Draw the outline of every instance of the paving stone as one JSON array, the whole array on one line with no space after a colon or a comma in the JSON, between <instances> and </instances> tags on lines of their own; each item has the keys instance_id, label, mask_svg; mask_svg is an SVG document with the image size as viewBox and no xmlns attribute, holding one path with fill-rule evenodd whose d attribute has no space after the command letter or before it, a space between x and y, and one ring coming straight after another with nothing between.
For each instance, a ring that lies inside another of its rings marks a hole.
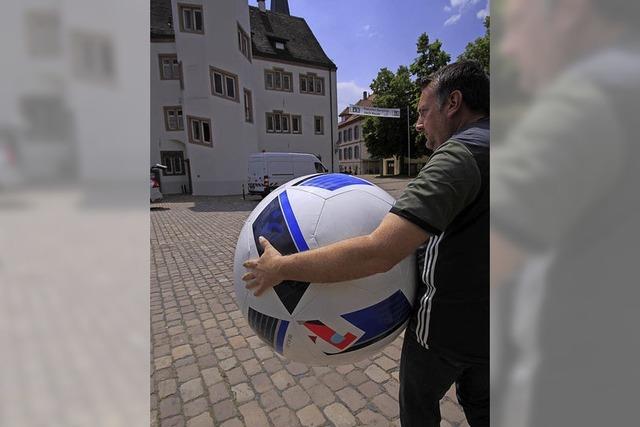
<instances>
[{"instance_id":1,"label":"paving stone","mask_svg":"<svg viewBox=\"0 0 640 427\"><path fill-rule=\"evenodd\" d=\"M386 371L390 371L390 370L398 367L399 365L397 361L392 360L386 356L382 356L374 360L375 365L376 364L382 369Z\"/></svg>"},{"instance_id":2,"label":"paving stone","mask_svg":"<svg viewBox=\"0 0 640 427\"><path fill-rule=\"evenodd\" d=\"M336 370L339 374L344 375L345 375L355 369L354 365L343 365L336 367Z\"/></svg>"},{"instance_id":3,"label":"paving stone","mask_svg":"<svg viewBox=\"0 0 640 427\"><path fill-rule=\"evenodd\" d=\"M245 427L245 424L241 421L238 419L231 419L227 421L220 425L220 427Z\"/></svg>"},{"instance_id":4,"label":"paving stone","mask_svg":"<svg viewBox=\"0 0 640 427\"><path fill-rule=\"evenodd\" d=\"M266 347L260 347L255 349L255 353L258 359L261 360L266 360L271 358L274 357L274 353L270 348Z\"/></svg>"},{"instance_id":5,"label":"paving stone","mask_svg":"<svg viewBox=\"0 0 640 427\"><path fill-rule=\"evenodd\" d=\"M387 346L383 351L383 353L393 360L398 361L400 360L401 352L401 350L393 346Z\"/></svg>"},{"instance_id":6,"label":"paving stone","mask_svg":"<svg viewBox=\"0 0 640 427\"><path fill-rule=\"evenodd\" d=\"M222 371L228 371L235 367L238 363L237 359L235 357L231 357L229 358L219 362L219 366Z\"/></svg>"},{"instance_id":7,"label":"paving stone","mask_svg":"<svg viewBox=\"0 0 640 427\"><path fill-rule=\"evenodd\" d=\"M188 417L192 417L200 414L203 412L208 410L208 401L202 397L184 404L183 409L184 415Z\"/></svg>"},{"instance_id":8,"label":"paving stone","mask_svg":"<svg viewBox=\"0 0 640 427\"><path fill-rule=\"evenodd\" d=\"M295 376L303 374L307 372L308 372L309 368L304 364L296 362L290 362L286 364L286 368L288 372Z\"/></svg>"},{"instance_id":9,"label":"paving stone","mask_svg":"<svg viewBox=\"0 0 640 427\"><path fill-rule=\"evenodd\" d=\"M260 407L256 401L252 401L243 405L238 408L243 417L246 425L254 427L263 426L268 426L269 424L267 416L263 409Z\"/></svg>"},{"instance_id":10,"label":"paving stone","mask_svg":"<svg viewBox=\"0 0 640 427\"><path fill-rule=\"evenodd\" d=\"M440 406L442 418L443 418L452 423L458 423L462 422L465 418L463 412L461 412L460 407L452 402L448 401L441 404Z\"/></svg>"},{"instance_id":11,"label":"paving stone","mask_svg":"<svg viewBox=\"0 0 640 427\"><path fill-rule=\"evenodd\" d=\"M274 385L280 390L284 390L290 387L295 384L294 380L288 372L284 370L275 373L270 377Z\"/></svg>"},{"instance_id":12,"label":"paving stone","mask_svg":"<svg viewBox=\"0 0 640 427\"><path fill-rule=\"evenodd\" d=\"M173 348L172 353L173 360L179 360L180 358L188 356L193 354L192 350L190 345L186 344Z\"/></svg>"},{"instance_id":13,"label":"paving stone","mask_svg":"<svg viewBox=\"0 0 640 427\"><path fill-rule=\"evenodd\" d=\"M205 369L212 367L217 366L218 362L214 355L212 354L200 358L197 363L200 368L204 370Z\"/></svg>"},{"instance_id":14,"label":"paving stone","mask_svg":"<svg viewBox=\"0 0 640 427\"><path fill-rule=\"evenodd\" d=\"M322 380L331 390L336 391L340 389L345 387L347 384L344 378L339 374L335 372L331 372L323 377Z\"/></svg>"},{"instance_id":15,"label":"paving stone","mask_svg":"<svg viewBox=\"0 0 640 427\"><path fill-rule=\"evenodd\" d=\"M243 369L241 367L237 367L227 372L227 380L230 385L235 385L242 382L246 382L247 381L247 377L244 373Z\"/></svg>"},{"instance_id":16,"label":"paving stone","mask_svg":"<svg viewBox=\"0 0 640 427\"><path fill-rule=\"evenodd\" d=\"M223 380L223 379L218 368L214 367L206 369L205 369L201 371L201 374L203 378L206 385L210 386L219 382Z\"/></svg>"},{"instance_id":17,"label":"paving stone","mask_svg":"<svg viewBox=\"0 0 640 427\"><path fill-rule=\"evenodd\" d=\"M299 382L302 387L307 390L319 384L320 384L318 378L313 375L309 376L306 376L299 379Z\"/></svg>"},{"instance_id":18,"label":"paving stone","mask_svg":"<svg viewBox=\"0 0 640 427\"><path fill-rule=\"evenodd\" d=\"M228 346L223 346L225 347L220 347L215 349L214 352L216 356L219 360L223 360L233 356L233 350L232 348Z\"/></svg>"},{"instance_id":19,"label":"paving stone","mask_svg":"<svg viewBox=\"0 0 640 427\"><path fill-rule=\"evenodd\" d=\"M247 375L251 376L256 374L261 371L261 367L259 363L256 359L250 359L243 362L242 361L242 365Z\"/></svg>"},{"instance_id":20,"label":"paving stone","mask_svg":"<svg viewBox=\"0 0 640 427\"><path fill-rule=\"evenodd\" d=\"M210 414L205 412L195 417L190 419L187 423L187 427L214 427L214 423L212 418L211 418Z\"/></svg>"},{"instance_id":21,"label":"paving stone","mask_svg":"<svg viewBox=\"0 0 640 427\"><path fill-rule=\"evenodd\" d=\"M349 411L345 406L339 403L334 403L324 408L323 412L332 423L337 427L350 427L356 425L356 419Z\"/></svg>"},{"instance_id":22,"label":"paving stone","mask_svg":"<svg viewBox=\"0 0 640 427\"><path fill-rule=\"evenodd\" d=\"M372 381L368 381L358 386L358 390L366 397L364 398L371 398L377 395L382 392L382 390L380 386L374 382Z\"/></svg>"},{"instance_id":23,"label":"paving stone","mask_svg":"<svg viewBox=\"0 0 640 427\"><path fill-rule=\"evenodd\" d=\"M273 388L273 384L270 379L266 374L262 373L254 376L251 379L252 384L257 393L262 393Z\"/></svg>"},{"instance_id":24,"label":"paving stone","mask_svg":"<svg viewBox=\"0 0 640 427\"><path fill-rule=\"evenodd\" d=\"M369 380L368 379L368 378L362 371L358 370L354 370L346 375L346 379L351 385L358 386L363 383Z\"/></svg>"},{"instance_id":25,"label":"paving stone","mask_svg":"<svg viewBox=\"0 0 640 427\"><path fill-rule=\"evenodd\" d=\"M238 360L242 362L249 360L247 359L251 359L255 356L253 352L250 348L246 347L245 348L241 348L235 351L234 353Z\"/></svg>"},{"instance_id":26,"label":"paving stone","mask_svg":"<svg viewBox=\"0 0 640 427\"><path fill-rule=\"evenodd\" d=\"M265 370L270 374L272 374L283 369L283 364L275 357L262 362L262 364Z\"/></svg>"},{"instance_id":27,"label":"paving stone","mask_svg":"<svg viewBox=\"0 0 640 427\"><path fill-rule=\"evenodd\" d=\"M224 400L224 401L214 404L212 409L214 414L214 418L218 423L232 417L233 416L237 415L237 410L232 400Z\"/></svg>"},{"instance_id":28,"label":"paving stone","mask_svg":"<svg viewBox=\"0 0 640 427\"><path fill-rule=\"evenodd\" d=\"M355 389L351 387L346 387L341 390L339 390L336 394L341 400L351 411L351 412L355 413L366 405L366 401L362 394Z\"/></svg>"},{"instance_id":29,"label":"paving stone","mask_svg":"<svg viewBox=\"0 0 640 427\"><path fill-rule=\"evenodd\" d=\"M199 358L209 355L213 353L213 349L211 347L208 343L204 343L195 347L194 350L195 355Z\"/></svg>"},{"instance_id":30,"label":"paving stone","mask_svg":"<svg viewBox=\"0 0 640 427\"><path fill-rule=\"evenodd\" d=\"M367 376L372 380L379 384L387 381L390 377L390 375L378 366L373 364L368 367L364 371Z\"/></svg>"},{"instance_id":31,"label":"paving stone","mask_svg":"<svg viewBox=\"0 0 640 427\"><path fill-rule=\"evenodd\" d=\"M182 415L178 415L172 417L161 420L159 425L162 427L184 427L185 425L185 421L183 416Z\"/></svg>"},{"instance_id":32,"label":"paving stone","mask_svg":"<svg viewBox=\"0 0 640 427\"><path fill-rule=\"evenodd\" d=\"M225 383L221 382L214 385L208 388L209 397L209 401L213 404L225 399L230 398L231 395Z\"/></svg>"},{"instance_id":33,"label":"paving stone","mask_svg":"<svg viewBox=\"0 0 640 427\"><path fill-rule=\"evenodd\" d=\"M281 407L270 412L269 413L269 417L274 425L280 427L296 427L301 425L294 411L286 407Z\"/></svg>"},{"instance_id":34,"label":"paving stone","mask_svg":"<svg viewBox=\"0 0 640 427\"><path fill-rule=\"evenodd\" d=\"M324 384L319 383L308 390L308 393L315 404L321 407L326 406L326 405L335 401L335 394Z\"/></svg>"},{"instance_id":35,"label":"paving stone","mask_svg":"<svg viewBox=\"0 0 640 427\"><path fill-rule=\"evenodd\" d=\"M317 406L313 405L309 405L304 408L296 412L296 414L302 426L309 427L323 426L326 421L326 419L322 413Z\"/></svg>"},{"instance_id":36,"label":"paving stone","mask_svg":"<svg viewBox=\"0 0 640 427\"><path fill-rule=\"evenodd\" d=\"M202 326L206 329L217 327L218 327L218 322L214 319L210 319L208 320L207 320L202 323Z\"/></svg>"},{"instance_id":37,"label":"paving stone","mask_svg":"<svg viewBox=\"0 0 640 427\"><path fill-rule=\"evenodd\" d=\"M173 360L171 356L164 356L154 360L155 370L159 370L170 367L172 364Z\"/></svg>"},{"instance_id":38,"label":"paving stone","mask_svg":"<svg viewBox=\"0 0 640 427\"><path fill-rule=\"evenodd\" d=\"M389 395L391 397L396 400L399 400L399 384L397 381L391 380L383 384L383 386Z\"/></svg>"},{"instance_id":39,"label":"paving stone","mask_svg":"<svg viewBox=\"0 0 640 427\"><path fill-rule=\"evenodd\" d=\"M174 370L170 368L167 368L162 370L154 372L153 374L154 380L158 382L161 381L175 377L175 370Z\"/></svg>"},{"instance_id":40,"label":"paving stone","mask_svg":"<svg viewBox=\"0 0 640 427\"><path fill-rule=\"evenodd\" d=\"M273 389L268 391L261 394L260 397L260 403L265 409L268 413L274 409L285 405L284 401L276 391Z\"/></svg>"},{"instance_id":41,"label":"paving stone","mask_svg":"<svg viewBox=\"0 0 640 427\"><path fill-rule=\"evenodd\" d=\"M177 383L175 379L168 379L158 383L158 399L162 399L173 394L177 392Z\"/></svg>"},{"instance_id":42,"label":"paving stone","mask_svg":"<svg viewBox=\"0 0 640 427\"><path fill-rule=\"evenodd\" d=\"M232 348L236 350L246 346L248 345L245 338L240 335L236 335L238 336L234 336L229 339L229 343Z\"/></svg>"},{"instance_id":43,"label":"paving stone","mask_svg":"<svg viewBox=\"0 0 640 427\"><path fill-rule=\"evenodd\" d=\"M389 427L389 421L383 416L368 409L365 409L357 414L358 419L361 423L363 425L374 427Z\"/></svg>"},{"instance_id":44,"label":"paving stone","mask_svg":"<svg viewBox=\"0 0 640 427\"><path fill-rule=\"evenodd\" d=\"M159 410L160 414L160 418L162 419L176 415L180 414L181 410L181 405L179 400L177 396L173 395L166 398L160 401Z\"/></svg>"},{"instance_id":45,"label":"paving stone","mask_svg":"<svg viewBox=\"0 0 640 427\"><path fill-rule=\"evenodd\" d=\"M235 385L231 388L234 398L238 403L242 403L253 399L255 394L251 388L248 383L242 383Z\"/></svg>"},{"instance_id":46,"label":"paving stone","mask_svg":"<svg viewBox=\"0 0 640 427\"><path fill-rule=\"evenodd\" d=\"M302 408L311 402L310 396L299 386L296 385L286 390L282 394L283 398L289 407L293 409L293 410L297 410Z\"/></svg>"},{"instance_id":47,"label":"paving stone","mask_svg":"<svg viewBox=\"0 0 640 427\"><path fill-rule=\"evenodd\" d=\"M373 404L377 410L388 418L394 418L399 416L399 406L398 402L385 393L382 393L372 399Z\"/></svg>"},{"instance_id":48,"label":"paving stone","mask_svg":"<svg viewBox=\"0 0 640 427\"><path fill-rule=\"evenodd\" d=\"M177 368L176 370L179 382L185 382L198 376L199 376L200 372L199 367L194 364Z\"/></svg>"},{"instance_id":49,"label":"paving stone","mask_svg":"<svg viewBox=\"0 0 640 427\"><path fill-rule=\"evenodd\" d=\"M178 368L196 363L196 359L194 356L190 355L190 356L185 357L173 362L173 366L177 369Z\"/></svg>"},{"instance_id":50,"label":"paving stone","mask_svg":"<svg viewBox=\"0 0 640 427\"><path fill-rule=\"evenodd\" d=\"M180 386L180 394L182 398L183 402L187 402L196 398L203 394L203 390L202 383L200 378L195 378L188 381Z\"/></svg>"}]
</instances>

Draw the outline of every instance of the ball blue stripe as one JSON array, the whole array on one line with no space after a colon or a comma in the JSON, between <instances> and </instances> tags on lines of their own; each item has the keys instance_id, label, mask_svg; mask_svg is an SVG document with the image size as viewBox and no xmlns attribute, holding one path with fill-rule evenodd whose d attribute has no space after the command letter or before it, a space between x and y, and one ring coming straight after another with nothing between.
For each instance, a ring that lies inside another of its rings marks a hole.
<instances>
[{"instance_id":1,"label":"ball blue stripe","mask_svg":"<svg viewBox=\"0 0 640 427\"><path fill-rule=\"evenodd\" d=\"M327 174L316 177L303 182L299 186L307 186L325 189L332 191L351 185L373 185L367 181L350 175L341 174Z\"/></svg>"},{"instance_id":2,"label":"ball blue stripe","mask_svg":"<svg viewBox=\"0 0 640 427\"><path fill-rule=\"evenodd\" d=\"M299 252L310 250L303 236L297 221L291 207L286 191L284 191L279 195L279 199L281 207L291 234L297 247Z\"/></svg>"}]
</instances>

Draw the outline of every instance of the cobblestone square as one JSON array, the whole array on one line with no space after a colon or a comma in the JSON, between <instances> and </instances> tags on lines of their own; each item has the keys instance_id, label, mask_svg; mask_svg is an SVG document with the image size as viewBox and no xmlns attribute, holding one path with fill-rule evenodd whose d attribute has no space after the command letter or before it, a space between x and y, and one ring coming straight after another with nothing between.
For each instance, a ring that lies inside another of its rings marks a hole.
<instances>
[{"instance_id":1,"label":"cobblestone square","mask_svg":"<svg viewBox=\"0 0 640 427\"><path fill-rule=\"evenodd\" d=\"M150 299L151 335L151 426L248 426L399 426L398 407L398 382L401 336L381 353L355 365L326 368L312 368L280 358L253 333L235 303L233 285L233 259L237 237L245 219L259 201L243 199L239 196L217 197L166 196L164 201L151 207L151 290ZM467 426L456 398L451 389L440 404L443 409L443 426ZM407 182L387 181L387 190L394 196Z\"/></svg>"}]
</instances>

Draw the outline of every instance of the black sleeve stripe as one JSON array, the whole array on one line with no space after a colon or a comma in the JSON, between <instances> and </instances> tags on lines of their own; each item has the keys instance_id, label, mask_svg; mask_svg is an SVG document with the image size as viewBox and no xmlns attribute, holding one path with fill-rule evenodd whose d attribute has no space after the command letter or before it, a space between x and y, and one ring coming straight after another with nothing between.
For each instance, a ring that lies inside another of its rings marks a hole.
<instances>
[{"instance_id":1,"label":"black sleeve stripe","mask_svg":"<svg viewBox=\"0 0 640 427\"><path fill-rule=\"evenodd\" d=\"M418 217L407 211L399 209L394 206L389 212L404 218L423 229L429 233L433 235L438 235L442 233L442 231L431 225Z\"/></svg>"}]
</instances>

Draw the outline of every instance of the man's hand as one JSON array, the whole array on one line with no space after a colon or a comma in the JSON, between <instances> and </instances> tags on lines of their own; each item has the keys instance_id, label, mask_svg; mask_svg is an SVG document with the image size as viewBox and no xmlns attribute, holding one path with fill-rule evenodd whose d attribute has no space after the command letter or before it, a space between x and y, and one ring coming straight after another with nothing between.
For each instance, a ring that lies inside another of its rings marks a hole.
<instances>
[{"instance_id":1,"label":"man's hand","mask_svg":"<svg viewBox=\"0 0 640 427\"><path fill-rule=\"evenodd\" d=\"M242 280L247 282L245 287L250 290L254 290L254 295L259 296L269 289L281 283L284 279L279 273L282 256L264 237L260 236L259 241L264 250L263 254L260 258L244 261L243 266L250 271L243 275Z\"/></svg>"}]
</instances>

